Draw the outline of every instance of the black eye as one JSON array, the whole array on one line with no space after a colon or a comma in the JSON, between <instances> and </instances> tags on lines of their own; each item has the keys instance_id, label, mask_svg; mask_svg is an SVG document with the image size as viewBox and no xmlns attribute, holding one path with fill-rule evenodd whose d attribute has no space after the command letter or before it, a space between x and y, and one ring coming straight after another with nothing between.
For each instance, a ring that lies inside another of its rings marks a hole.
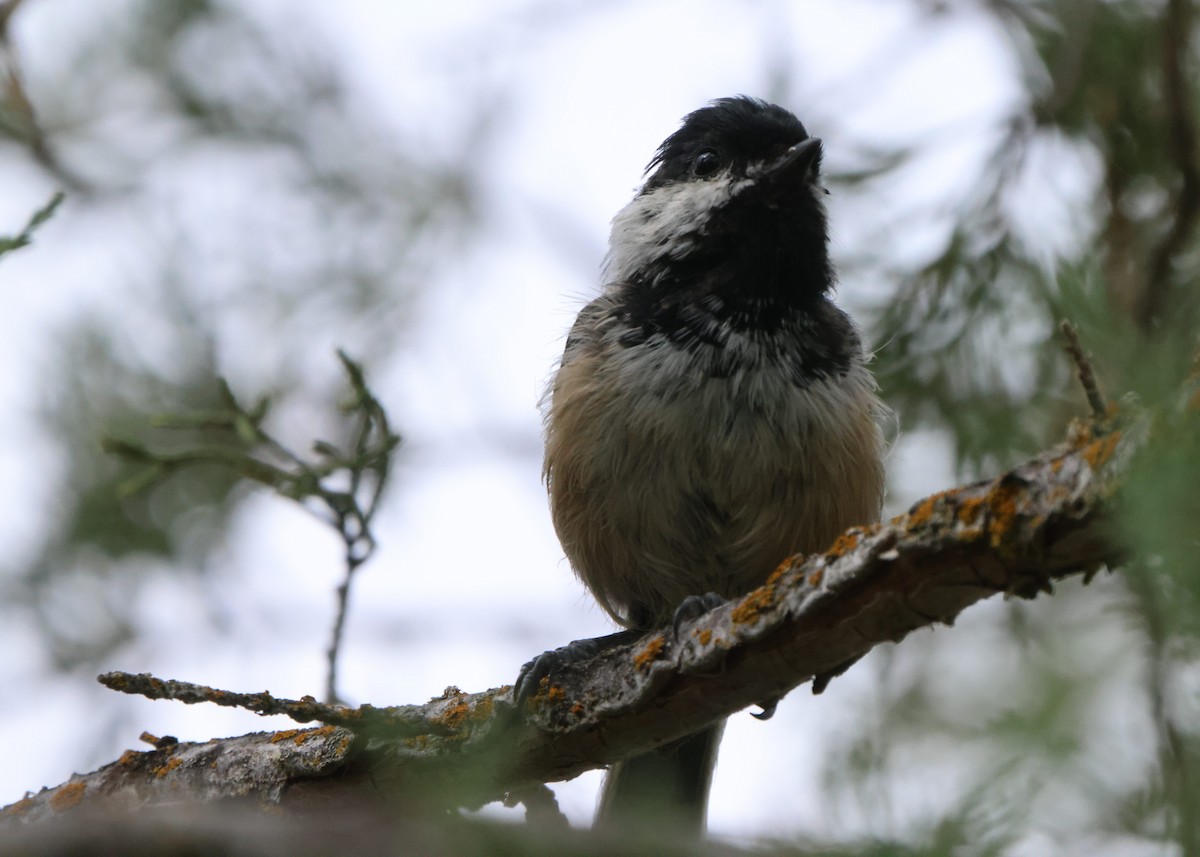
<instances>
[{"instance_id":1,"label":"black eye","mask_svg":"<svg viewBox=\"0 0 1200 857\"><path fill-rule=\"evenodd\" d=\"M716 172L721 167L721 159L715 150L707 149L700 152L694 159L692 163L692 172L695 177L706 177Z\"/></svg>"}]
</instances>

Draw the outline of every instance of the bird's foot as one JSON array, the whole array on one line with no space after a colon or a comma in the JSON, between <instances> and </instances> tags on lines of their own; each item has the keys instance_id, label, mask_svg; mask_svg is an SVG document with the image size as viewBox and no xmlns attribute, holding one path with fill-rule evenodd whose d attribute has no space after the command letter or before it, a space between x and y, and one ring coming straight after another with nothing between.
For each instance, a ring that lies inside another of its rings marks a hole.
<instances>
[{"instance_id":1,"label":"bird's foot","mask_svg":"<svg viewBox=\"0 0 1200 857\"><path fill-rule=\"evenodd\" d=\"M689 595L681 602L674 612L672 620L672 628L677 639L682 625L693 620L728 601L725 597L713 592L709 592L702 595Z\"/></svg>"},{"instance_id":2,"label":"bird's foot","mask_svg":"<svg viewBox=\"0 0 1200 857\"><path fill-rule=\"evenodd\" d=\"M537 693L543 679L564 666L588 660L609 649L632 642L645 632L635 630L624 630L603 637L575 640L557 649L545 651L523 665L514 684L514 700L518 710L523 710L525 703Z\"/></svg>"}]
</instances>

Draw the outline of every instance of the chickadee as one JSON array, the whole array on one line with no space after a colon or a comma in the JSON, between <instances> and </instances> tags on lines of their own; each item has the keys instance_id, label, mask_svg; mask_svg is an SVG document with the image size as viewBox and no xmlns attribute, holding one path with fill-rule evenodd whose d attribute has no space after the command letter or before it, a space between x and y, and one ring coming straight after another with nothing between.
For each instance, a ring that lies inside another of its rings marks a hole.
<instances>
[{"instance_id":1,"label":"chickadee","mask_svg":"<svg viewBox=\"0 0 1200 857\"><path fill-rule=\"evenodd\" d=\"M605 611L624 628L649 629L665 625L690 596L736 597L761 584L786 556L825 549L845 528L878 520L883 492L883 441L878 422L884 412L855 324L830 298L834 283L820 173L822 146L788 110L759 100L741 96L721 99L689 114L651 159L643 187L614 219L602 293L579 313L546 396L545 475L554 525L571 566ZM720 725L611 768L602 795L597 825L675 823L702 831Z\"/></svg>"}]
</instances>

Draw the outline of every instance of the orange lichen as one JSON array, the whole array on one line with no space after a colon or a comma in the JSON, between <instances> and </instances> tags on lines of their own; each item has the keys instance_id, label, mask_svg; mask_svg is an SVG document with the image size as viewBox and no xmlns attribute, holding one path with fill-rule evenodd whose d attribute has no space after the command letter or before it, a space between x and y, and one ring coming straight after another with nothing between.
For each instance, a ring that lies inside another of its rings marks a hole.
<instances>
[{"instance_id":1,"label":"orange lichen","mask_svg":"<svg viewBox=\"0 0 1200 857\"><path fill-rule=\"evenodd\" d=\"M335 727L331 725L327 725L317 728L302 730L294 737L294 743L298 746L310 739L328 736L335 731Z\"/></svg>"},{"instance_id":2,"label":"orange lichen","mask_svg":"<svg viewBox=\"0 0 1200 857\"><path fill-rule=\"evenodd\" d=\"M27 813L37 803L31 796L26 796L0 811L0 818L6 815L18 816Z\"/></svg>"},{"instance_id":3,"label":"orange lichen","mask_svg":"<svg viewBox=\"0 0 1200 857\"><path fill-rule=\"evenodd\" d=\"M1018 501L1021 495L1020 486L1014 482L1002 480L990 493L987 498L989 513L987 529L991 546L995 548L1007 541L1018 519L1020 510Z\"/></svg>"},{"instance_id":4,"label":"orange lichen","mask_svg":"<svg viewBox=\"0 0 1200 857\"><path fill-rule=\"evenodd\" d=\"M127 750L120 756L117 762L118 765L127 766L134 762L143 755L137 751Z\"/></svg>"},{"instance_id":5,"label":"orange lichen","mask_svg":"<svg viewBox=\"0 0 1200 857\"><path fill-rule=\"evenodd\" d=\"M288 730L284 730L274 733L270 739L270 744L293 739L303 731L299 729L290 729Z\"/></svg>"},{"instance_id":6,"label":"orange lichen","mask_svg":"<svg viewBox=\"0 0 1200 857\"><path fill-rule=\"evenodd\" d=\"M164 777L171 771L183 764L183 759L177 757L169 760L163 765L152 770L156 776L160 778Z\"/></svg>"},{"instance_id":7,"label":"orange lichen","mask_svg":"<svg viewBox=\"0 0 1200 857\"><path fill-rule=\"evenodd\" d=\"M984 498L974 497L969 497L961 499L957 512L957 518L959 522L967 526L972 526L978 521L985 511L986 505Z\"/></svg>"},{"instance_id":8,"label":"orange lichen","mask_svg":"<svg viewBox=\"0 0 1200 857\"><path fill-rule=\"evenodd\" d=\"M695 634L701 645L706 646L711 642L713 634L711 630L706 628L696 630Z\"/></svg>"},{"instance_id":9,"label":"orange lichen","mask_svg":"<svg viewBox=\"0 0 1200 857\"><path fill-rule=\"evenodd\" d=\"M476 721L481 721L490 718L493 712L494 706L494 699L490 696L485 696L478 701L471 712L471 718Z\"/></svg>"},{"instance_id":10,"label":"orange lichen","mask_svg":"<svg viewBox=\"0 0 1200 857\"><path fill-rule=\"evenodd\" d=\"M460 702L448 707L442 715L438 719L439 721L452 729L457 729L461 727L465 721L470 711L469 707L465 702Z\"/></svg>"},{"instance_id":11,"label":"orange lichen","mask_svg":"<svg viewBox=\"0 0 1200 857\"><path fill-rule=\"evenodd\" d=\"M648 669L651 663L661 655L665 647L665 638L660 634L652 639L642 650L635 655L634 660L635 667L640 670Z\"/></svg>"},{"instance_id":12,"label":"orange lichen","mask_svg":"<svg viewBox=\"0 0 1200 857\"><path fill-rule=\"evenodd\" d=\"M1073 420L1068 427L1067 437L1067 441L1073 448L1079 448L1085 445L1091 441L1093 437L1091 425L1080 420Z\"/></svg>"},{"instance_id":13,"label":"orange lichen","mask_svg":"<svg viewBox=\"0 0 1200 857\"><path fill-rule=\"evenodd\" d=\"M1090 443L1081 449L1081 455L1093 470L1098 470L1111 458L1121 438L1121 431L1115 431Z\"/></svg>"},{"instance_id":14,"label":"orange lichen","mask_svg":"<svg viewBox=\"0 0 1200 857\"><path fill-rule=\"evenodd\" d=\"M851 530L840 535L826 553L827 557L831 559L835 559L853 551L860 541L860 536L859 532L855 530Z\"/></svg>"},{"instance_id":15,"label":"orange lichen","mask_svg":"<svg viewBox=\"0 0 1200 857\"><path fill-rule=\"evenodd\" d=\"M57 810L63 810L75 806L80 803L86 791L86 785L82 782L73 782L60 786L53 794L50 799L51 806Z\"/></svg>"},{"instance_id":16,"label":"orange lichen","mask_svg":"<svg viewBox=\"0 0 1200 857\"><path fill-rule=\"evenodd\" d=\"M731 613L731 620L737 624L751 624L757 620L761 612L773 606L775 602L775 593L773 587L764 586L752 591L746 595Z\"/></svg>"},{"instance_id":17,"label":"orange lichen","mask_svg":"<svg viewBox=\"0 0 1200 857\"><path fill-rule=\"evenodd\" d=\"M571 712L574 716L579 717L583 715L585 711L585 708L582 703L577 702L571 707Z\"/></svg>"},{"instance_id":18,"label":"orange lichen","mask_svg":"<svg viewBox=\"0 0 1200 857\"><path fill-rule=\"evenodd\" d=\"M546 690L546 698L552 702L562 702L565 698L565 692L561 686L553 685Z\"/></svg>"},{"instance_id":19,"label":"orange lichen","mask_svg":"<svg viewBox=\"0 0 1200 857\"><path fill-rule=\"evenodd\" d=\"M796 565L803 561L803 556L799 555L795 555L786 559L776 567L774 571L769 575L765 583L768 586L773 586L780 582L783 578L794 569Z\"/></svg>"},{"instance_id":20,"label":"orange lichen","mask_svg":"<svg viewBox=\"0 0 1200 857\"><path fill-rule=\"evenodd\" d=\"M914 505L909 511L907 515L909 525L916 526L923 525L931 519L939 502L951 492L949 491L941 491L928 497Z\"/></svg>"},{"instance_id":21,"label":"orange lichen","mask_svg":"<svg viewBox=\"0 0 1200 857\"><path fill-rule=\"evenodd\" d=\"M817 568L810 572L807 577L806 580L807 585L814 588L819 586L823 580L824 573L823 569Z\"/></svg>"},{"instance_id":22,"label":"orange lichen","mask_svg":"<svg viewBox=\"0 0 1200 857\"><path fill-rule=\"evenodd\" d=\"M536 692L526 702L527 707L535 697L545 697L549 692L550 688L549 676L544 676L539 679Z\"/></svg>"}]
</instances>

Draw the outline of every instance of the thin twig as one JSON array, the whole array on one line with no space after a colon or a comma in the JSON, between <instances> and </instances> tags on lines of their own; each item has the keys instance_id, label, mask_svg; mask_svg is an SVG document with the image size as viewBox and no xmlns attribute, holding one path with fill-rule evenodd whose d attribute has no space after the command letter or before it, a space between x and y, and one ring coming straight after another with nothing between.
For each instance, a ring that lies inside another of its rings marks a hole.
<instances>
[{"instance_id":1,"label":"thin twig","mask_svg":"<svg viewBox=\"0 0 1200 857\"><path fill-rule=\"evenodd\" d=\"M1089 358L1081 346L1077 330L1069 320L1062 320L1059 326L1067 341L1066 349L1076 366L1080 383L1083 388L1094 418L1099 421L1105 419L1108 414L1107 403L1100 390Z\"/></svg>"},{"instance_id":2,"label":"thin twig","mask_svg":"<svg viewBox=\"0 0 1200 857\"><path fill-rule=\"evenodd\" d=\"M227 466L243 478L258 482L297 502L337 530L344 544L345 573L336 590L336 612L327 657L326 703L340 703L337 685L339 656L344 635L351 586L355 573L374 553L377 543L371 528L391 470L391 459L401 439L392 431L384 407L366 385L363 368L341 351L337 353L348 378L353 400L344 408L356 416L353 440L344 449L323 440L312 444L317 457L311 461L292 451L262 427L270 406L265 398L249 409L239 402L227 383L219 379L219 393L223 409L190 414L157 416L152 423L156 428L202 430L220 443L208 441L187 450L158 452L135 442L109 438L101 442L106 451L146 468L121 486L123 494L141 490L179 469L201 464Z\"/></svg>"},{"instance_id":3,"label":"thin twig","mask_svg":"<svg viewBox=\"0 0 1200 857\"><path fill-rule=\"evenodd\" d=\"M383 708L366 705L356 708L321 703L309 696L296 700L274 697L269 692L243 693L228 691L192 683L160 678L145 673L139 674L116 671L98 675L98 682L112 690L153 699L172 700L190 704L206 703L249 710L264 716L284 715L299 723L319 722L363 732L383 733L393 738L414 737L420 735L449 735L455 733L452 724L432 719L422 714L420 706L402 706Z\"/></svg>"},{"instance_id":4,"label":"thin twig","mask_svg":"<svg viewBox=\"0 0 1200 857\"><path fill-rule=\"evenodd\" d=\"M327 670L326 701L332 704L341 701L337 689L339 659L343 638L352 582L357 569L369 559L376 549L376 541L370 528L390 472L391 454L400 439L392 433L384 408L367 386L362 367L339 349L337 355L345 370L354 394L353 409L360 413L357 436L353 446L355 459L364 466L350 468L350 497L356 501L335 512L345 547L345 575L336 590L336 614L327 651ZM373 479L373 488L364 505L357 503L364 474Z\"/></svg>"},{"instance_id":5,"label":"thin twig","mask_svg":"<svg viewBox=\"0 0 1200 857\"><path fill-rule=\"evenodd\" d=\"M44 206L33 214L20 233L15 236L7 237L0 237L0 255L15 250L28 246L32 241L34 232L42 225L51 218L65 197L62 192L56 192Z\"/></svg>"},{"instance_id":6,"label":"thin twig","mask_svg":"<svg viewBox=\"0 0 1200 857\"><path fill-rule=\"evenodd\" d=\"M332 705L342 702L337 690L338 678L338 665L348 609L350 591L354 574L367 557L361 558L351 555L348 540L345 564L345 574L335 591L336 609L329 645L326 651L327 665L327 676L325 693L326 701ZM373 552L373 541L370 548Z\"/></svg>"}]
</instances>

